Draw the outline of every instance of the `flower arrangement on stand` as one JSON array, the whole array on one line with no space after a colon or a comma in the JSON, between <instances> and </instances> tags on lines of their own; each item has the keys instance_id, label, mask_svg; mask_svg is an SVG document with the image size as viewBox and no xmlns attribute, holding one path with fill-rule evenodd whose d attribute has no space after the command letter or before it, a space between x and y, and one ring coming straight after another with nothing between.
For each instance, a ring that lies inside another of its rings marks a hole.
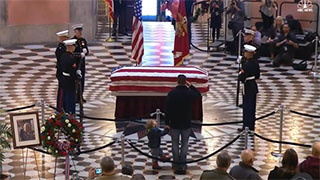
<instances>
[{"instance_id":1,"label":"flower arrangement on stand","mask_svg":"<svg viewBox=\"0 0 320 180\"><path fill-rule=\"evenodd\" d=\"M54 156L65 156L69 153L73 153L76 148L79 148L82 139L83 133L83 128L82 124L75 119L73 115L65 113L59 113L48 118L41 127L41 135L42 145L45 150Z\"/></svg>"}]
</instances>

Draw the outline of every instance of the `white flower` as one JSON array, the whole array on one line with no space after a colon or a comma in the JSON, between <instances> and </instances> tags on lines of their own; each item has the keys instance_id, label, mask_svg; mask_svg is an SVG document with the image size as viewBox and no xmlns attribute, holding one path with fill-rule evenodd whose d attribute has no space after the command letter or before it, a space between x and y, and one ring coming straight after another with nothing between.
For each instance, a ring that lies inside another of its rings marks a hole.
<instances>
[{"instance_id":1,"label":"white flower","mask_svg":"<svg viewBox=\"0 0 320 180\"><path fill-rule=\"evenodd\" d=\"M52 138L49 136L48 135L47 140L50 140Z\"/></svg>"},{"instance_id":2,"label":"white flower","mask_svg":"<svg viewBox=\"0 0 320 180\"><path fill-rule=\"evenodd\" d=\"M55 115L52 115L51 118L54 119L55 117Z\"/></svg>"},{"instance_id":3,"label":"white flower","mask_svg":"<svg viewBox=\"0 0 320 180\"><path fill-rule=\"evenodd\" d=\"M72 129L72 133L75 133L77 131L74 129Z\"/></svg>"},{"instance_id":4,"label":"white flower","mask_svg":"<svg viewBox=\"0 0 320 180\"><path fill-rule=\"evenodd\" d=\"M48 152L51 153L52 152L51 149L48 149Z\"/></svg>"},{"instance_id":5,"label":"white flower","mask_svg":"<svg viewBox=\"0 0 320 180\"><path fill-rule=\"evenodd\" d=\"M75 139L75 142L78 142L78 139Z\"/></svg>"},{"instance_id":6,"label":"white flower","mask_svg":"<svg viewBox=\"0 0 320 180\"><path fill-rule=\"evenodd\" d=\"M70 128L72 126L69 122L68 127Z\"/></svg>"},{"instance_id":7,"label":"white flower","mask_svg":"<svg viewBox=\"0 0 320 180\"><path fill-rule=\"evenodd\" d=\"M45 131L45 127L43 125L41 128L41 133Z\"/></svg>"},{"instance_id":8,"label":"white flower","mask_svg":"<svg viewBox=\"0 0 320 180\"><path fill-rule=\"evenodd\" d=\"M69 119L66 119L65 122L67 124L70 122Z\"/></svg>"},{"instance_id":9,"label":"white flower","mask_svg":"<svg viewBox=\"0 0 320 180\"><path fill-rule=\"evenodd\" d=\"M55 153L58 153L58 150L56 150Z\"/></svg>"}]
</instances>

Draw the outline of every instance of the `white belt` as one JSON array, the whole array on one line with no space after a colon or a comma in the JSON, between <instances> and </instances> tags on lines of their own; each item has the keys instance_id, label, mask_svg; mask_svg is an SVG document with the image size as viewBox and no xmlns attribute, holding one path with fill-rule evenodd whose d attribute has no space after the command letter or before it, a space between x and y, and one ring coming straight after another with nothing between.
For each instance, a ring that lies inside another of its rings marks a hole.
<instances>
[{"instance_id":1,"label":"white belt","mask_svg":"<svg viewBox=\"0 0 320 180\"><path fill-rule=\"evenodd\" d=\"M246 78L244 83L245 83L250 80L254 80L255 78L255 76L251 76ZM243 83L243 87L242 91L243 89L242 93L244 96L245 92L245 86Z\"/></svg>"},{"instance_id":2,"label":"white belt","mask_svg":"<svg viewBox=\"0 0 320 180\"><path fill-rule=\"evenodd\" d=\"M249 76L251 77L247 77L245 80L245 82L250 80L254 80L255 78L255 76Z\"/></svg>"},{"instance_id":3,"label":"white belt","mask_svg":"<svg viewBox=\"0 0 320 180\"><path fill-rule=\"evenodd\" d=\"M70 74L68 73L63 72L62 74L65 76L70 76Z\"/></svg>"}]
</instances>

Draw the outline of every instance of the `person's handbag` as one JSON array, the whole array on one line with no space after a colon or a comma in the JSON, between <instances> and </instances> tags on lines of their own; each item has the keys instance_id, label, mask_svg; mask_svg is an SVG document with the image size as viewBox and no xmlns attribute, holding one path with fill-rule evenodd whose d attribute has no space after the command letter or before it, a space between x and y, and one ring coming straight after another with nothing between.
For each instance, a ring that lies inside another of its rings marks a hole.
<instances>
[{"instance_id":1,"label":"person's handbag","mask_svg":"<svg viewBox=\"0 0 320 180\"><path fill-rule=\"evenodd\" d=\"M307 64L306 60L303 60L299 63L293 63L292 65L293 69L303 71L307 69Z\"/></svg>"}]
</instances>

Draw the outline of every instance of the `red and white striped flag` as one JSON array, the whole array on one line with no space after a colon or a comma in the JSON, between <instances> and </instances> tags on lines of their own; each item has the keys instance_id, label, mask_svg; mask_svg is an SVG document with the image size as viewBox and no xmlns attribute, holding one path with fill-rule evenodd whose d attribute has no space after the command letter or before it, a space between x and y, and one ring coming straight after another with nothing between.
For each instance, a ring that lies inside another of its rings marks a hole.
<instances>
[{"instance_id":1,"label":"red and white striped flag","mask_svg":"<svg viewBox=\"0 0 320 180\"><path fill-rule=\"evenodd\" d=\"M135 0L134 7L134 12L132 28L132 33L133 31L132 38L132 42L131 57L136 60L138 66L139 64L140 66L142 59L142 57L144 53L143 40L143 34L142 17L142 13L141 8L142 10L142 4L141 0Z\"/></svg>"},{"instance_id":2,"label":"red and white striped flag","mask_svg":"<svg viewBox=\"0 0 320 180\"><path fill-rule=\"evenodd\" d=\"M105 0L105 2L108 8L108 15L111 21L112 24L114 20L114 13L113 6L114 8L113 1L114 0Z\"/></svg>"}]
</instances>

